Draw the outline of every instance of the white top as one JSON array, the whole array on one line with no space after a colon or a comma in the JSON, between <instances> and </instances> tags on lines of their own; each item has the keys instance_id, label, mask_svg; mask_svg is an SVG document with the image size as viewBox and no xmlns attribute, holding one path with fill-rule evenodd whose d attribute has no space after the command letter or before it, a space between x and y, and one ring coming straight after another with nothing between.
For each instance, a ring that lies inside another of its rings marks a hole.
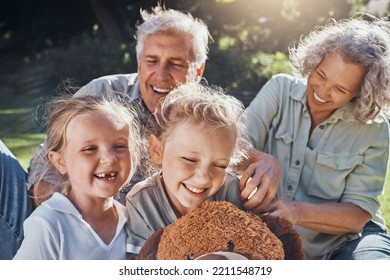
<instances>
[{"instance_id":1,"label":"white top","mask_svg":"<svg viewBox=\"0 0 390 280\"><path fill-rule=\"evenodd\" d=\"M127 234L125 228L126 220L126 214L125 207L115 200L114 205L118 213L118 222L115 236L109 245L106 244L83 218L79 212L69 200L63 195L59 193L54 193L52 197L36 209L24 223L24 231L25 237L20 248L14 258L26 260L29 259L35 260L40 259L44 260L57 259L69 259L78 260L85 259L89 260L112 259L126 259L126 244Z\"/></svg>"}]
</instances>

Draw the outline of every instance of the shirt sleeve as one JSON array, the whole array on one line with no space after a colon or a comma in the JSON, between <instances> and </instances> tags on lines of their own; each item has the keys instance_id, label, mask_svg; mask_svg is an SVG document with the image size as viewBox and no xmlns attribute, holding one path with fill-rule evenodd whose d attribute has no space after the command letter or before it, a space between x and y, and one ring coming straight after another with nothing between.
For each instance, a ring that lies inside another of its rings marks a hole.
<instances>
[{"instance_id":1,"label":"shirt sleeve","mask_svg":"<svg viewBox=\"0 0 390 280\"><path fill-rule=\"evenodd\" d=\"M131 196L126 196L126 210L128 219L127 226L128 239L127 240L127 252L133 254L138 254L146 240L155 232L149 227L147 222L138 210L134 204Z\"/></svg>"},{"instance_id":2,"label":"shirt sleeve","mask_svg":"<svg viewBox=\"0 0 390 280\"><path fill-rule=\"evenodd\" d=\"M50 183L51 185L55 185L59 180L59 178L52 164L48 164L48 159L44 150L45 142L38 146L33 157L30 162L30 167L29 165L28 171L27 190L31 190L34 185L40 180Z\"/></svg>"},{"instance_id":3,"label":"shirt sleeve","mask_svg":"<svg viewBox=\"0 0 390 280\"><path fill-rule=\"evenodd\" d=\"M244 115L244 122L246 124L250 140L256 149L263 151L264 149L271 124L278 115L280 105L279 100L283 86L279 85L283 82L283 76L274 76L265 84L248 107Z\"/></svg>"},{"instance_id":4,"label":"shirt sleeve","mask_svg":"<svg viewBox=\"0 0 390 280\"><path fill-rule=\"evenodd\" d=\"M364 158L362 164L356 166L355 170L346 178L346 188L341 199L342 202L351 202L360 207L374 216L381 206L378 196L383 194L387 172L389 152L389 135L387 122L385 122L380 125L381 129L372 134L377 140L372 139L373 144L364 152Z\"/></svg>"},{"instance_id":5,"label":"shirt sleeve","mask_svg":"<svg viewBox=\"0 0 390 280\"><path fill-rule=\"evenodd\" d=\"M20 248L14 258L16 260L55 260L59 259L59 254L56 249L60 247L58 243L59 238L56 239L55 236L54 231L52 231L46 222L44 218L37 216L31 216L24 222L24 234L25 236Z\"/></svg>"},{"instance_id":6,"label":"shirt sleeve","mask_svg":"<svg viewBox=\"0 0 390 280\"><path fill-rule=\"evenodd\" d=\"M75 97L94 96L111 95L119 93L127 93L130 89L131 86L134 82L136 75L134 74L122 74L118 75L114 75L104 76L93 80L79 89L74 95Z\"/></svg>"},{"instance_id":7,"label":"shirt sleeve","mask_svg":"<svg viewBox=\"0 0 390 280\"><path fill-rule=\"evenodd\" d=\"M239 178L235 175L228 173L226 177L225 182L224 184L216 194L215 199L217 201L227 201L233 204L239 208L242 209L242 200L240 194L239 182Z\"/></svg>"}]
</instances>

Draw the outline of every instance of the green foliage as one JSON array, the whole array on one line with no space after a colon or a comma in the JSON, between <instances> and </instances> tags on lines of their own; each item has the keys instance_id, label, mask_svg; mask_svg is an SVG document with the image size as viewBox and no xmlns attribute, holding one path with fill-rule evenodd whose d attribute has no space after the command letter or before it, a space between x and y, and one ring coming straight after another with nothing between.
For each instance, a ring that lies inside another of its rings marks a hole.
<instances>
[{"instance_id":1,"label":"green foliage","mask_svg":"<svg viewBox=\"0 0 390 280\"><path fill-rule=\"evenodd\" d=\"M228 50L212 49L210 53L210 59L206 64L205 77L210 84L216 84L228 89L228 90L257 92L266 81L273 75L280 73L291 73L290 63L287 55L281 52L277 52L274 54L269 54L259 51L252 54L244 53L237 50L227 49Z\"/></svg>"},{"instance_id":2,"label":"green foliage","mask_svg":"<svg viewBox=\"0 0 390 280\"><path fill-rule=\"evenodd\" d=\"M41 61L37 60L34 63L43 63L48 65L57 81L68 79L75 80L81 86L93 79L102 76L117 73L127 73L136 71L135 44L134 40L126 44L108 40L101 36L86 33L79 37L72 38L66 46L59 47L46 50L42 55Z\"/></svg>"},{"instance_id":3,"label":"green foliage","mask_svg":"<svg viewBox=\"0 0 390 280\"><path fill-rule=\"evenodd\" d=\"M157 0L139 1L127 0L93 1L94 6L86 1L52 1L36 2L25 0L15 0L17 5L7 4L1 12L5 20L0 27L0 51L15 53L29 62L23 71L41 71L34 76L47 85L41 94L50 95L63 80L73 80L76 86L82 86L93 78L114 73L127 73L136 71L135 44L134 40L135 26L140 16L139 11L156 5ZM272 74L288 71L287 61L281 53L286 53L289 46L294 45L302 34L306 34L318 24L323 24L330 16L337 19L348 17L352 10L362 9L363 0L331 0L327 1L315 0L210 0L187 1L183 0L164 0L166 7L188 12L205 21L215 42L212 49L206 70L205 77L212 83L236 90L257 90ZM23 5L29 10L16 8ZM25 92L16 88L14 92Z\"/></svg>"}]
</instances>

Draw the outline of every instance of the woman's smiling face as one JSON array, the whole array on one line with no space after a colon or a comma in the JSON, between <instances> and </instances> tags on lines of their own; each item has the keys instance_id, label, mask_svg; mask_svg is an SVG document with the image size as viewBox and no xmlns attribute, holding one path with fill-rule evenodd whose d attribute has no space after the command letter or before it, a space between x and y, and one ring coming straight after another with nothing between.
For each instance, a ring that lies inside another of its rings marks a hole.
<instances>
[{"instance_id":1,"label":"woman's smiling face","mask_svg":"<svg viewBox=\"0 0 390 280\"><path fill-rule=\"evenodd\" d=\"M309 75L307 85L307 103L312 115L320 115L322 120L329 118L335 110L350 102L353 98L358 96L359 90L365 74L363 66L345 62L343 58L339 53L335 52L326 56Z\"/></svg>"}]
</instances>

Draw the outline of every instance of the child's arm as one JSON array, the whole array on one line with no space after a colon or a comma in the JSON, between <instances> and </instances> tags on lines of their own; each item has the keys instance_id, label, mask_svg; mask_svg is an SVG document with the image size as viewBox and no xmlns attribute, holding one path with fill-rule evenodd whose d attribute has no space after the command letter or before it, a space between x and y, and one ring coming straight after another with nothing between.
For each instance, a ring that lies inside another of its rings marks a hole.
<instances>
[{"instance_id":1,"label":"child's arm","mask_svg":"<svg viewBox=\"0 0 390 280\"><path fill-rule=\"evenodd\" d=\"M146 240L154 233L154 230L149 226L147 221L145 215L139 211L129 198L127 198L126 205L126 210L128 219L127 226L128 239L127 240L127 254L129 259L135 258L138 254Z\"/></svg>"}]
</instances>

